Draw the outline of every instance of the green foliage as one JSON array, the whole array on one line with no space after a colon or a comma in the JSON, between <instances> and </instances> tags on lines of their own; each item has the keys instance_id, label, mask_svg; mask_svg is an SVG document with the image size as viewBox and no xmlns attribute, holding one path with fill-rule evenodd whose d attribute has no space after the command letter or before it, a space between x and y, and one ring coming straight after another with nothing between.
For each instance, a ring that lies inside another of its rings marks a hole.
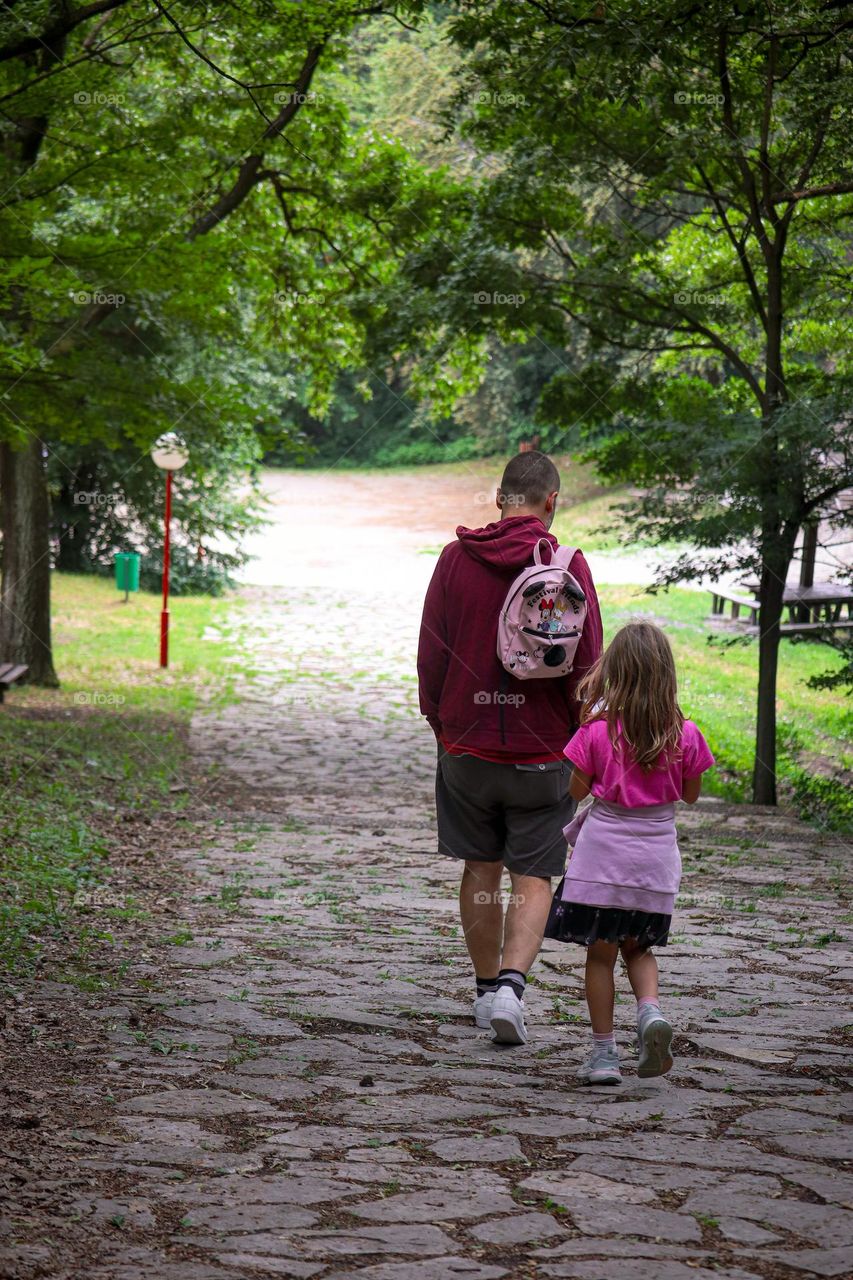
<instances>
[{"instance_id":1,"label":"green foliage","mask_svg":"<svg viewBox=\"0 0 853 1280\"><path fill-rule=\"evenodd\" d=\"M186 727L202 693L206 703L227 699L236 676L234 657L240 653L240 674L254 674L234 631L241 613L238 603L186 597L173 607L169 672L156 672L160 600L153 596L137 595L125 606L111 585L94 577L58 574L53 579L57 626L57 664L63 676L63 689L44 695L30 688L17 688L8 695L0 719L0 968L23 970L39 965L44 952L58 947L75 981L101 983L90 972L96 959L109 965L116 957L114 923L139 913L127 888L116 877L116 849L125 832L156 831L150 822L161 810L180 811L189 793L170 789L179 785L186 758Z\"/></svg>"},{"instance_id":2,"label":"green foliage","mask_svg":"<svg viewBox=\"0 0 853 1280\"><path fill-rule=\"evenodd\" d=\"M378 294L396 274L399 256L438 226L454 180L426 170L400 140L371 124L357 81L373 40L378 64L405 52L386 38L396 19L342 0L244 5L178 0L166 12L133 0L105 16L81 8L57 18L44 4L21 3L0 12L0 45L22 53L0 62L7 194L0 215L4 252L0 265L0 369L8 388L0 418L0 437L22 444L32 433L45 440L54 458L52 482L58 499L60 559L82 569L100 567L122 540L113 520L83 520L62 501L75 491L62 477L97 462L94 491L119 498L126 525L142 538L151 510L138 462L164 429L177 429L187 442L195 475L193 513L207 490L205 529L184 526L187 545L209 535L218 520L238 536L248 510L213 501L208 492L276 447L279 456L301 455L305 444L284 408L297 392L309 413L322 415L342 369L361 369L368 337L383 324L383 303ZM210 545L204 579L226 575L229 563ZM396 18L410 21L426 7L420 0L395 5ZM434 374L445 398L455 364L448 350L448 365ZM67 24L66 37L45 38L54 23ZM81 534L65 557L61 539ZM420 395L433 374L423 372Z\"/></svg>"},{"instance_id":3,"label":"green foliage","mask_svg":"<svg viewBox=\"0 0 853 1280\"><path fill-rule=\"evenodd\" d=\"M424 465L429 463L463 461L482 456L484 445L474 437L464 436L445 444L438 439L388 445L377 450L373 458L374 464L380 467Z\"/></svg>"},{"instance_id":4,"label":"green foliage","mask_svg":"<svg viewBox=\"0 0 853 1280\"><path fill-rule=\"evenodd\" d=\"M840 771L830 776L821 775L802 768L791 768L786 773L786 780L792 788L792 798L798 812L805 819L838 831L853 832L853 793L850 786L849 773Z\"/></svg>"},{"instance_id":5,"label":"green foliage","mask_svg":"<svg viewBox=\"0 0 853 1280\"><path fill-rule=\"evenodd\" d=\"M115 555L121 551L141 554L141 586L145 591L161 589L165 479L148 455L126 444L112 449L96 442L83 446L56 445L49 458L49 477L52 491L51 520L57 549L56 564L61 571L112 575ZM254 441L244 441L242 465L237 459L237 446L224 454L203 442L184 469L174 474L170 589L176 594L207 592L220 595L248 557L238 548L245 535L263 523L262 504L255 484L247 485L244 467L253 462Z\"/></svg>"}]
</instances>

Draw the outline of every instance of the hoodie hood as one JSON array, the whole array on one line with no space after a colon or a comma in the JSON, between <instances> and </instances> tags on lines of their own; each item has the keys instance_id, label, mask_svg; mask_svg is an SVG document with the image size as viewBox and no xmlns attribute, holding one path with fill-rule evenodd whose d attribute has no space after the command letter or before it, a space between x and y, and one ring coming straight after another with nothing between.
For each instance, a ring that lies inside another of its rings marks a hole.
<instances>
[{"instance_id":1,"label":"hoodie hood","mask_svg":"<svg viewBox=\"0 0 853 1280\"><path fill-rule=\"evenodd\" d=\"M558 545L555 537L547 531L541 519L534 516L511 516L475 530L460 526L455 530L461 546L472 559L496 568L517 571L532 561L534 547L539 539L546 538L554 549Z\"/></svg>"}]
</instances>

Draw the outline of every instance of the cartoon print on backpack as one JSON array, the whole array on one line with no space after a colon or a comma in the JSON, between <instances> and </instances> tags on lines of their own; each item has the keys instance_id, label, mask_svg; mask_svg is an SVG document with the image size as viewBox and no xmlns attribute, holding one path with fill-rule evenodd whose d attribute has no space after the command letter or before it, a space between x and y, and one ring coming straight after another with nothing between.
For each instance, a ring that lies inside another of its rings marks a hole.
<instances>
[{"instance_id":1,"label":"cartoon print on backpack","mask_svg":"<svg viewBox=\"0 0 853 1280\"><path fill-rule=\"evenodd\" d=\"M553 548L546 539L541 539L533 550L533 563L525 567L510 586L499 618L496 641L497 656L503 667L518 679L564 676L570 672L587 614L586 596L568 567L575 552L573 548ZM548 559L543 562L543 549Z\"/></svg>"},{"instance_id":2,"label":"cartoon print on backpack","mask_svg":"<svg viewBox=\"0 0 853 1280\"><path fill-rule=\"evenodd\" d=\"M539 601L538 607L540 612L540 620L538 625L538 629L543 632L547 633L559 626L553 622L553 618L555 602L553 598L546 597Z\"/></svg>"}]
</instances>

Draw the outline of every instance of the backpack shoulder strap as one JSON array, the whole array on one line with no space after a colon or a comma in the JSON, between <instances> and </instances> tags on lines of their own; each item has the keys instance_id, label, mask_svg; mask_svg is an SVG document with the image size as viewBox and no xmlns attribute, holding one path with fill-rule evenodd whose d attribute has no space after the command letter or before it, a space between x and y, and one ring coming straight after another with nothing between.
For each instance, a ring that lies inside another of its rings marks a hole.
<instances>
[{"instance_id":1,"label":"backpack shoulder strap","mask_svg":"<svg viewBox=\"0 0 853 1280\"><path fill-rule=\"evenodd\" d=\"M553 553L552 562L556 562L568 571L572 559L579 549L578 547L567 547L560 545Z\"/></svg>"}]
</instances>

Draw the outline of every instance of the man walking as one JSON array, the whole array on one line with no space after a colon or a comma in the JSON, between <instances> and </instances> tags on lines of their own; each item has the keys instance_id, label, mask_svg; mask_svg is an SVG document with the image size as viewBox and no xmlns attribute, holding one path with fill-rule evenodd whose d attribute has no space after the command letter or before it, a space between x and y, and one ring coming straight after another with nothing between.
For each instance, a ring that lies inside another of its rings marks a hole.
<instances>
[{"instance_id":1,"label":"man walking","mask_svg":"<svg viewBox=\"0 0 853 1280\"><path fill-rule=\"evenodd\" d=\"M575 809L567 791L571 767L561 753L577 725L576 686L601 653L602 629L597 598L588 565L579 550L568 565L586 597L588 610L572 671L568 676L520 681L506 672L496 653L498 620L508 589L523 567L533 564L534 546L544 538L555 548L558 541L547 532L553 520L560 487L560 474L547 454L531 451L518 454L507 465L495 496L501 519L480 529L457 528L457 540L443 549L426 595L418 653L420 705L439 743L436 792L439 852L465 862L460 889L460 917L476 980L475 1025L492 1029L498 1042L517 1044L527 1041L523 999L528 971L539 951L551 900L551 878L564 871L566 844L562 831ZM509 872L512 888L505 919L499 889L504 865Z\"/></svg>"}]
</instances>

